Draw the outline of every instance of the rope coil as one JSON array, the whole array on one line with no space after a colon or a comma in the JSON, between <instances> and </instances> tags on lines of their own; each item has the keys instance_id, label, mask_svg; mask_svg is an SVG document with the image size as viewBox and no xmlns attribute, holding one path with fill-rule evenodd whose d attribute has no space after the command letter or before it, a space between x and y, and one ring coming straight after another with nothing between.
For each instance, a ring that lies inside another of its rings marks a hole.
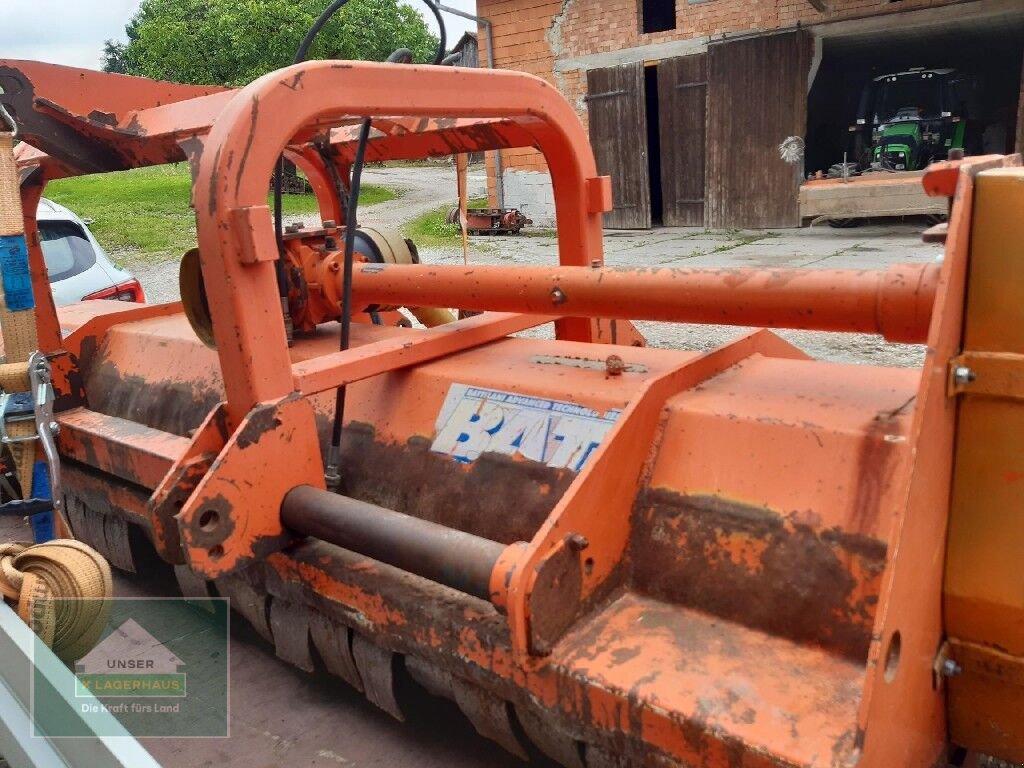
<instances>
[{"instance_id":1,"label":"rope coil","mask_svg":"<svg viewBox=\"0 0 1024 768\"><path fill-rule=\"evenodd\" d=\"M0 594L14 604L19 615L48 646L64 661L73 661L82 657L95 645L108 621L111 609L112 579L109 565L101 555L88 546L75 540L57 539L42 544L30 545L15 543L0 544Z\"/></svg>"}]
</instances>

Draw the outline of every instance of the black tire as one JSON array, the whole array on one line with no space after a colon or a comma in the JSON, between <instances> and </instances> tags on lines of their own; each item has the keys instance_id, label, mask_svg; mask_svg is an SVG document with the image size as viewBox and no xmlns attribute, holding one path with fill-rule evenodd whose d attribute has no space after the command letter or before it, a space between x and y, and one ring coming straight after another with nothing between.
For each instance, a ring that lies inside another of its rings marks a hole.
<instances>
[{"instance_id":1,"label":"black tire","mask_svg":"<svg viewBox=\"0 0 1024 768\"><path fill-rule=\"evenodd\" d=\"M854 218L834 218L828 219L829 227L841 229L858 227L864 224L866 220L863 218L856 217Z\"/></svg>"},{"instance_id":2,"label":"black tire","mask_svg":"<svg viewBox=\"0 0 1024 768\"><path fill-rule=\"evenodd\" d=\"M830 179L844 178L844 163L839 162L832 165L825 176ZM845 162L845 177L852 177L860 174L857 163L851 162Z\"/></svg>"}]
</instances>

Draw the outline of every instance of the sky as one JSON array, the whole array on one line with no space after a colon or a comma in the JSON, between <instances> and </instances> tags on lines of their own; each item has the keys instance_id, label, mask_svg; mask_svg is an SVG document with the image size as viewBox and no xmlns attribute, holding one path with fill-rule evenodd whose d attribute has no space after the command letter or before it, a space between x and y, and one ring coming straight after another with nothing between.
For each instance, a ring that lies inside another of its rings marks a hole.
<instances>
[{"instance_id":1,"label":"sky","mask_svg":"<svg viewBox=\"0 0 1024 768\"><path fill-rule=\"evenodd\" d=\"M0 0L0 58L29 59L99 70L103 44L106 39L124 39L124 26L138 7L140 0ZM474 26L472 22L444 13L450 46L468 29ZM471 13L475 13L475 0L445 0L442 4ZM432 15L419 0L401 0L421 10L436 33L436 24Z\"/></svg>"}]
</instances>

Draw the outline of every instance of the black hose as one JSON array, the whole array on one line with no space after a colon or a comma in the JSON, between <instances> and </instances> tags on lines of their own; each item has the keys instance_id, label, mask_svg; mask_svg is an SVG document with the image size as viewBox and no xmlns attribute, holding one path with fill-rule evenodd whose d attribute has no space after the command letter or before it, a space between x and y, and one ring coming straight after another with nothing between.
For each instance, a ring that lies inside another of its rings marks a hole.
<instances>
[{"instance_id":1,"label":"black hose","mask_svg":"<svg viewBox=\"0 0 1024 768\"><path fill-rule=\"evenodd\" d=\"M273 200L276 242L278 246L279 256L277 263L277 276L279 293L283 301L287 300L287 283L286 268L280 256L283 252L283 177L285 162L283 155L279 160L274 179ZM310 27L300 44L293 59L293 65L305 60L312 45L320 31L335 13L350 0L334 0L321 14ZM434 15L439 27L439 43L433 64L441 64L445 58L446 40L446 29L440 10L432 0L422 0ZM397 57L394 62L411 63L412 55L410 49L400 48L391 54L388 60L392 62L392 57Z\"/></svg>"},{"instance_id":2,"label":"black hose","mask_svg":"<svg viewBox=\"0 0 1024 768\"><path fill-rule=\"evenodd\" d=\"M349 204L346 210L346 219L341 317L340 350L344 351L350 348L352 280L359 191L366 147L371 127L371 120L367 118L362 122L351 172L349 191ZM341 480L334 462L340 461L340 448L344 417L347 387L343 385L336 390L336 403L328 465L328 482L336 485ZM446 31L444 21L439 10L432 0L422 0L434 14L439 26L439 42L433 63L438 66L445 59L446 41ZM400 48L387 57L390 63L412 63L412 51Z\"/></svg>"},{"instance_id":3,"label":"black hose","mask_svg":"<svg viewBox=\"0 0 1024 768\"><path fill-rule=\"evenodd\" d=\"M370 130L370 120L364 120L361 126L354 162L352 167L349 194L349 204L346 211L344 260L342 292L340 346L341 351L349 349L350 343L352 305L352 279L353 271L355 234L357 226L357 210L361 179L367 141ZM341 385L336 392L336 404L331 445L336 451L340 446L347 386Z\"/></svg>"},{"instance_id":4,"label":"black hose","mask_svg":"<svg viewBox=\"0 0 1024 768\"><path fill-rule=\"evenodd\" d=\"M439 29L439 44L433 63L435 65L440 65L445 57L446 43L446 27L440 10L433 0L422 0L432 12L437 22Z\"/></svg>"},{"instance_id":5,"label":"black hose","mask_svg":"<svg viewBox=\"0 0 1024 768\"><path fill-rule=\"evenodd\" d=\"M371 128L371 120L366 118L362 121L351 173L346 211L341 317L340 350L347 350L350 345L352 302L352 282L358 202L366 149ZM285 159L281 157L274 180L274 202L275 230L279 253L277 274L283 307L287 300L287 282L283 256L282 178ZM328 459L327 478L329 488L339 482L337 463L340 458L340 445L347 388L343 385L336 390L336 404L331 443ZM318 33L328 21L349 0L334 0L314 22L300 44L293 63L303 62ZM433 64L440 65L445 58L446 40L446 29L440 10L432 0L422 0L433 13L439 28L439 41ZM388 63L412 63L412 51L401 47L388 57Z\"/></svg>"},{"instance_id":6,"label":"black hose","mask_svg":"<svg viewBox=\"0 0 1024 768\"><path fill-rule=\"evenodd\" d=\"M407 48L398 48L386 58L386 63L392 63L411 64L413 61L413 52Z\"/></svg>"},{"instance_id":7,"label":"black hose","mask_svg":"<svg viewBox=\"0 0 1024 768\"><path fill-rule=\"evenodd\" d=\"M286 328L290 326L287 316L288 309L287 298L288 290L287 269L283 256L283 179L285 167L285 159L283 155L279 158L277 168L274 175L273 198L275 235L278 251L278 258L274 265L282 307L285 318ZM320 15L310 27L300 44L293 59L293 65L304 61L312 44L319 32L329 19L350 0L334 0Z\"/></svg>"}]
</instances>

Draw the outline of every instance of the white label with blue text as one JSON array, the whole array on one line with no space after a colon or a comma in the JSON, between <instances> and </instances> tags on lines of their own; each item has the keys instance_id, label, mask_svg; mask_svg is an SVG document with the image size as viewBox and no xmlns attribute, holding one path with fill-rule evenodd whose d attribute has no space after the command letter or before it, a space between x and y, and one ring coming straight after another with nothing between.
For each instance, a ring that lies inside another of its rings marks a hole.
<instances>
[{"instance_id":1,"label":"white label with blue text","mask_svg":"<svg viewBox=\"0 0 1024 768\"><path fill-rule=\"evenodd\" d=\"M557 468L566 468L579 471L613 425L621 412L613 409L603 413L569 402L537 398L519 394L452 383L438 417L432 450L449 456L462 463L474 462L482 453L493 452L511 456L516 455Z\"/></svg>"}]
</instances>

